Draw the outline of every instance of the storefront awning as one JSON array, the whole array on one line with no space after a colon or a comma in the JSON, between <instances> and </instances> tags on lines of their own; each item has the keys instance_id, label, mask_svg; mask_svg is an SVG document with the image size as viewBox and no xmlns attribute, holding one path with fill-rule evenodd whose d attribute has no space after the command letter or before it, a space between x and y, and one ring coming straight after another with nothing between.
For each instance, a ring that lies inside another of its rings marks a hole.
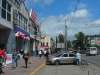
<instances>
[{"instance_id":1,"label":"storefront awning","mask_svg":"<svg viewBox=\"0 0 100 75\"><path fill-rule=\"evenodd\" d=\"M20 32L26 36L30 36L29 33L20 28L16 26L14 28L15 33Z\"/></svg>"},{"instance_id":2,"label":"storefront awning","mask_svg":"<svg viewBox=\"0 0 100 75\"><path fill-rule=\"evenodd\" d=\"M26 40L30 40L30 34L29 36L28 32L25 31L18 27L16 27L14 28L15 34L15 36L20 38L21 39Z\"/></svg>"}]
</instances>

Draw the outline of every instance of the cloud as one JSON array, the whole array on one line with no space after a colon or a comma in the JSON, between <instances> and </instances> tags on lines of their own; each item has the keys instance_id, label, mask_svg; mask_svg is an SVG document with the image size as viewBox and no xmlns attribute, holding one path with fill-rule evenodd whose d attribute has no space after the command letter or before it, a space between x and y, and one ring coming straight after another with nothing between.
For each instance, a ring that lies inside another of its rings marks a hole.
<instances>
[{"instance_id":1,"label":"cloud","mask_svg":"<svg viewBox=\"0 0 100 75\"><path fill-rule=\"evenodd\" d=\"M90 14L88 14L88 10L86 9L80 9L76 11L71 13L71 16L79 18L82 17L86 17Z\"/></svg>"},{"instance_id":2,"label":"cloud","mask_svg":"<svg viewBox=\"0 0 100 75\"><path fill-rule=\"evenodd\" d=\"M72 13L64 15L54 16L48 16L47 19L46 17L42 23L42 31L47 32L49 35L54 36L58 35L60 33L64 33L65 29L64 31L65 27L64 29L65 25L65 19L67 19L67 20L68 32L67 30L69 39L72 35L73 36L78 32L84 32L86 34L94 34L98 33L99 28L95 26L96 25L94 24L99 24L100 26L100 18L99 20L91 21L88 17L89 13L90 14L87 9L81 9L79 10L78 10L74 13L72 15ZM94 26L92 26L93 24Z\"/></svg>"},{"instance_id":3,"label":"cloud","mask_svg":"<svg viewBox=\"0 0 100 75\"><path fill-rule=\"evenodd\" d=\"M55 0L33 0L34 3L39 3L43 4L48 5L52 4L54 1Z\"/></svg>"},{"instance_id":4,"label":"cloud","mask_svg":"<svg viewBox=\"0 0 100 75\"><path fill-rule=\"evenodd\" d=\"M68 23L68 21L70 22L67 24L69 29L68 30L70 31L67 31L71 34L69 35L76 33L77 31L81 31L82 29L79 28L84 27L84 23L88 21L87 20L86 18L88 14L88 10L86 9L81 9L79 10L78 10L74 13L72 15L72 13L64 15L54 16L50 16L44 19L43 23L42 24L42 30L49 33L51 35L55 35L61 32L62 33L63 32L64 33L65 20L66 18ZM69 17L70 15L70 19Z\"/></svg>"},{"instance_id":5,"label":"cloud","mask_svg":"<svg viewBox=\"0 0 100 75\"><path fill-rule=\"evenodd\" d=\"M95 21L94 20L93 24L99 24L100 26L100 19Z\"/></svg>"}]
</instances>

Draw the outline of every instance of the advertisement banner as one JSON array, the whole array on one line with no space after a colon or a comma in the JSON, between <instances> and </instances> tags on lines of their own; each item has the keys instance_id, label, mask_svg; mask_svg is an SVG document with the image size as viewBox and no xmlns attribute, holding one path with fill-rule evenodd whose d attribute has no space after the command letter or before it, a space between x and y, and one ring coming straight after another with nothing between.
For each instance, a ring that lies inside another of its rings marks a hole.
<instances>
[{"instance_id":1,"label":"advertisement banner","mask_svg":"<svg viewBox=\"0 0 100 75\"><path fill-rule=\"evenodd\" d=\"M12 54L7 54L6 64L8 64L12 63Z\"/></svg>"}]
</instances>

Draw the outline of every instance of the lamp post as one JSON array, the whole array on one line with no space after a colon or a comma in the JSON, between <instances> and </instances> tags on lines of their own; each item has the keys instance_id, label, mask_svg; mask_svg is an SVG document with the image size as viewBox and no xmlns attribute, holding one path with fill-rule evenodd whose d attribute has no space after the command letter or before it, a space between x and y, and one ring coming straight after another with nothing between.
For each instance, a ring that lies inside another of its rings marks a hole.
<instances>
[{"instance_id":1,"label":"lamp post","mask_svg":"<svg viewBox=\"0 0 100 75\"><path fill-rule=\"evenodd\" d=\"M65 20L65 42L64 40L65 44L65 50L67 50L67 28L66 21L68 20Z\"/></svg>"}]
</instances>

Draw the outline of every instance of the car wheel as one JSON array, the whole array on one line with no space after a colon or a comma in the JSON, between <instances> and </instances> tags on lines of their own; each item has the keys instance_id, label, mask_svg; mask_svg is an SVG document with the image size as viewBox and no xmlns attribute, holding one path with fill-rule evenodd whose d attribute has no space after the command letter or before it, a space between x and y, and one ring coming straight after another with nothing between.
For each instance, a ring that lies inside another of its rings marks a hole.
<instances>
[{"instance_id":1,"label":"car wheel","mask_svg":"<svg viewBox=\"0 0 100 75\"><path fill-rule=\"evenodd\" d=\"M59 61L55 61L55 64L58 65L60 64Z\"/></svg>"}]
</instances>

